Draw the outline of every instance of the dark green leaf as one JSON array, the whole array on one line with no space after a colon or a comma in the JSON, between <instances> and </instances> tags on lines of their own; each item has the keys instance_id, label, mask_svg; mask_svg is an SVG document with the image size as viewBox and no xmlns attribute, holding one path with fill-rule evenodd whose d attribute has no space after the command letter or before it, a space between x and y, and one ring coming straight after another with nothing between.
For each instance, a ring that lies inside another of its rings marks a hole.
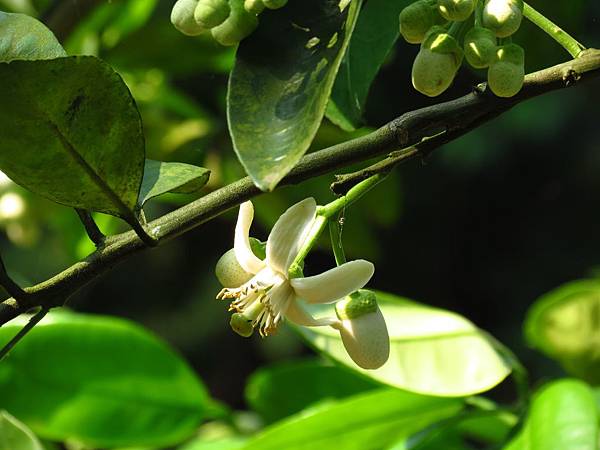
<instances>
[{"instance_id":1,"label":"dark green leaf","mask_svg":"<svg viewBox=\"0 0 600 450\"><path fill-rule=\"evenodd\" d=\"M504 449L506 450L596 450L598 441L598 416L593 393L589 386L578 380L565 379L547 384L534 396L527 419L520 433Z\"/></svg>"},{"instance_id":2,"label":"dark green leaf","mask_svg":"<svg viewBox=\"0 0 600 450\"><path fill-rule=\"evenodd\" d=\"M23 339L0 365L0 407L8 410L29 426L40 436L47 439L76 441L92 447L109 447L143 445L159 447L177 443L193 433L212 404L202 384L184 361L164 343L137 325L120 319L63 312L55 312L50 314ZM0 327L0 345L6 343L21 327L14 323Z\"/></svg>"},{"instance_id":3,"label":"dark green leaf","mask_svg":"<svg viewBox=\"0 0 600 450\"><path fill-rule=\"evenodd\" d=\"M524 326L526 338L530 345L539 349L552 358L557 359L569 373L585 379L594 384L600 383L600 281L594 280L580 280L563 285L539 298L529 310Z\"/></svg>"},{"instance_id":4,"label":"dark green leaf","mask_svg":"<svg viewBox=\"0 0 600 450\"><path fill-rule=\"evenodd\" d=\"M139 204L142 205L147 201L152 198L169 192L187 194L194 193L205 185L209 179L210 171L204 168L188 164L173 162L164 162L151 160L147 159L145 163L144 175L139 195Z\"/></svg>"},{"instance_id":5,"label":"dark green leaf","mask_svg":"<svg viewBox=\"0 0 600 450\"><path fill-rule=\"evenodd\" d=\"M0 410L0 450L43 450L43 447L33 433L22 423L5 411Z\"/></svg>"},{"instance_id":6,"label":"dark green leaf","mask_svg":"<svg viewBox=\"0 0 600 450\"><path fill-rule=\"evenodd\" d=\"M0 11L0 62L6 62L14 60L25 60L52 59L67 56L63 48L50 30L37 20L25 14L13 13L7 13Z\"/></svg>"},{"instance_id":7,"label":"dark green leaf","mask_svg":"<svg viewBox=\"0 0 600 450\"><path fill-rule=\"evenodd\" d=\"M381 66L398 38L399 32L399 13L411 0L369 0L359 15L354 32L336 78L327 110L327 117L344 130L351 131L362 125L362 118L367 97L370 87Z\"/></svg>"},{"instance_id":8,"label":"dark green leaf","mask_svg":"<svg viewBox=\"0 0 600 450\"><path fill-rule=\"evenodd\" d=\"M94 57L68 57L43 61L16 61L0 64L0 96L2 103L0 110L0 169L16 182L30 190L59 203L74 207L102 212L130 219L137 205L138 194L143 174L144 156L144 142L140 117L133 99L123 80L106 64Z\"/></svg>"},{"instance_id":9,"label":"dark green leaf","mask_svg":"<svg viewBox=\"0 0 600 450\"><path fill-rule=\"evenodd\" d=\"M307 407L321 401L342 398L375 388L378 384L348 370L335 366L328 366L319 361L307 360L278 364L260 369L252 375L247 384L245 393L248 405L260 414L266 422L270 423L301 411Z\"/></svg>"},{"instance_id":10,"label":"dark green leaf","mask_svg":"<svg viewBox=\"0 0 600 450\"><path fill-rule=\"evenodd\" d=\"M228 116L230 130L235 150L242 164L256 185L263 190L272 190L302 157L312 141L321 122L340 62L353 28L361 0L339 2L335 1L305 0L289 2L285 8L263 12L259 28L239 45L234 69L231 74L228 95ZM341 13L338 3L343 3L347 6Z\"/></svg>"},{"instance_id":11,"label":"dark green leaf","mask_svg":"<svg viewBox=\"0 0 600 450\"><path fill-rule=\"evenodd\" d=\"M455 414L462 409L462 400L424 396L393 389L382 389L357 395L338 402L332 402L291 417L287 420L276 423L250 441L244 450L328 450L336 448L347 450L379 449L384 448L437 421Z\"/></svg>"},{"instance_id":12,"label":"dark green leaf","mask_svg":"<svg viewBox=\"0 0 600 450\"><path fill-rule=\"evenodd\" d=\"M380 382L403 389L424 394L446 396L466 396L488 390L500 383L511 371L509 364L496 350L487 336L467 319L455 313L423 305L386 293L378 292L377 296L380 307L386 321L390 337L390 357L387 363L377 370L364 370L355 365L344 349L339 333L326 327L298 328L299 332L306 338L310 345L326 355ZM334 312L321 307L319 313L331 316Z\"/></svg>"}]
</instances>

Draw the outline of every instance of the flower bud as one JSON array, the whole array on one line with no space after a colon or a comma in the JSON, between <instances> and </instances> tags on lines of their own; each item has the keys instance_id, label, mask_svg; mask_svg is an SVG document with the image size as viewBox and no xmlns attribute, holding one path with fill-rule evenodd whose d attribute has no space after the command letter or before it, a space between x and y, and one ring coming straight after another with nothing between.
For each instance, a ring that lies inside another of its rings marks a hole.
<instances>
[{"instance_id":1,"label":"flower bud","mask_svg":"<svg viewBox=\"0 0 600 450\"><path fill-rule=\"evenodd\" d=\"M264 10L265 6L265 5L262 0L245 0L244 5L244 9L248 12L252 14L258 15L259 14Z\"/></svg>"},{"instance_id":2,"label":"flower bud","mask_svg":"<svg viewBox=\"0 0 600 450\"><path fill-rule=\"evenodd\" d=\"M178 0L172 8L170 19L172 24L182 33L189 36L196 36L207 29L197 23L194 18L194 12L198 3L198 0Z\"/></svg>"},{"instance_id":3,"label":"flower bud","mask_svg":"<svg viewBox=\"0 0 600 450\"><path fill-rule=\"evenodd\" d=\"M194 18L198 24L209 29L217 26L221 24L229 17L231 10L228 0L199 0L196 8L194 12Z\"/></svg>"},{"instance_id":4,"label":"flower bud","mask_svg":"<svg viewBox=\"0 0 600 450\"><path fill-rule=\"evenodd\" d=\"M285 6L286 5L288 0L262 0L262 1L266 8L276 10L274 9L279 9Z\"/></svg>"},{"instance_id":5,"label":"flower bud","mask_svg":"<svg viewBox=\"0 0 600 450\"><path fill-rule=\"evenodd\" d=\"M406 41L413 44L421 43L430 29L435 23L435 10L424 0L420 0L405 7L401 12L399 16L400 28L400 32Z\"/></svg>"},{"instance_id":6,"label":"flower bud","mask_svg":"<svg viewBox=\"0 0 600 450\"><path fill-rule=\"evenodd\" d=\"M523 15L523 0L487 0L484 7L482 19L484 27L491 29L495 33L497 37L508 37L517 31L521 23Z\"/></svg>"},{"instance_id":7,"label":"flower bud","mask_svg":"<svg viewBox=\"0 0 600 450\"><path fill-rule=\"evenodd\" d=\"M442 27L433 27L426 37L417 56L414 61L412 71L412 82L414 87L420 92L428 96L433 97L438 95L445 91L451 84L462 61L463 53L458 43L454 37L446 33Z\"/></svg>"},{"instance_id":8,"label":"flower bud","mask_svg":"<svg viewBox=\"0 0 600 450\"><path fill-rule=\"evenodd\" d=\"M437 0L438 9L442 17L450 21L463 21L469 18L474 10L476 2L475 0Z\"/></svg>"},{"instance_id":9,"label":"flower bud","mask_svg":"<svg viewBox=\"0 0 600 450\"><path fill-rule=\"evenodd\" d=\"M247 12L244 8L244 0L230 0L231 12L229 16L223 23L216 27L212 28L211 33L214 39L222 45L227 46L235 45L254 31L258 25L258 19L256 15Z\"/></svg>"},{"instance_id":10,"label":"flower bud","mask_svg":"<svg viewBox=\"0 0 600 450\"><path fill-rule=\"evenodd\" d=\"M496 54L496 59L490 66L488 70L488 85L494 94L500 97L511 97L517 94L523 86L524 78L524 50L519 46L515 44L508 44L498 48Z\"/></svg>"},{"instance_id":11,"label":"flower bud","mask_svg":"<svg viewBox=\"0 0 600 450\"><path fill-rule=\"evenodd\" d=\"M390 345L388 332L384 318L377 304L376 297L373 292L366 290L360 290L338 302L335 307L337 315L341 322L339 330L343 344L348 354L357 365L365 369L376 369L382 366L389 359Z\"/></svg>"},{"instance_id":12,"label":"flower bud","mask_svg":"<svg viewBox=\"0 0 600 450\"><path fill-rule=\"evenodd\" d=\"M470 65L475 68L486 68L493 62L496 57L497 42L495 34L489 29L481 27L474 27L465 35L464 42L464 55Z\"/></svg>"},{"instance_id":13,"label":"flower bud","mask_svg":"<svg viewBox=\"0 0 600 450\"><path fill-rule=\"evenodd\" d=\"M215 268L215 275L223 287L228 288L237 288L251 279L253 275L245 271L240 265L236 258L234 249L232 248L223 254L218 261ZM250 244L254 254L261 259L265 259L265 244L254 238L250 238Z\"/></svg>"}]
</instances>

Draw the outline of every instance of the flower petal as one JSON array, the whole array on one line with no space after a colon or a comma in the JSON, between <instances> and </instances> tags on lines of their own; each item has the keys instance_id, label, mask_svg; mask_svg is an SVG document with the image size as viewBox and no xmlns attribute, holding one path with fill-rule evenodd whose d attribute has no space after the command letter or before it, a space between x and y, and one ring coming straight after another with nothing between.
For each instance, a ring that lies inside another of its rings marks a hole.
<instances>
[{"instance_id":1,"label":"flower petal","mask_svg":"<svg viewBox=\"0 0 600 450\"><path fill-rule=\"evenodd\" d=\"M289 303L285 316L285 317L298 325L310 327L315 326L333 326L338 330L341 326L341 322L336 318L324 318L316 319L301 306L294 296Z\"/></svg>"},{"instance_id":2,"label":"flower petal","mask_svg":"<svg viewBox=\"0 0 600 450\"><path fill-rule=\"evenodd\" d=\"M329 270L319 275L303 278L296 278L289 281L299 298L305 299L308 303L330 303L340 299L349 294L363 287L370 279L374 272L374 265L366 260L355 260Z\"/></svg>"},{"instance_id":3,"label":"flower petal","mask_svg":"<svg viewBox=\"0 0 600 450\"><path fill-rule=\"evenodd\" d=\"M280 217L275 224L268 238L266 249L267 260L267 264L274 269L285 274L296 256L313 224L316 213L316 203L313 197L304 200L292 206L284 213Z\"/></svg>"},{"instance_id":4,"label":"flower petal","mask_svg":"<svg viewBox=\"0 0 600 450\"><path fill-rule=\"evenodd\" d=\"M241 267L248 273L255 274L265 267L265 263L256 256L252 251L249 240L249 232L252 222L254 214L253 204L249 201L241 204L239 210L238 219L235 230L234 249L236 258Z\"/></svg>"}]
</instances>

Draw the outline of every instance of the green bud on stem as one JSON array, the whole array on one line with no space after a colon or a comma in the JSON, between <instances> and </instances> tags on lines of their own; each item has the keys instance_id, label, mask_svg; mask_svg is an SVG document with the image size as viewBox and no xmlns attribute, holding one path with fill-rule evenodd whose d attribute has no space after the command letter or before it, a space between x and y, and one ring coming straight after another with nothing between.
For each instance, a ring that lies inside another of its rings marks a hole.
<instances>
[{"instance_id":1,"label":"green bud on stem","mask_svg":"<svg viewBox=\"0 0 600 450\"><path fill-rule=\"evenodd\" d=\"M231 12L229 16L223 23L216 27L212 28L211 33L214 39L222 45L227 46L235 45L248 36L255 30L258 25L258 20L257 16L246 11L244 7L244 0L230 0Z\"/></svg>"},{"instance_id":2,"label":"green bud on stem","mask_svg":"<svg viewBox=\"0 0 600 450\"><path fill-rule=\"evenodd\" d=\"M519 29L523 15L523 0L487 0L484 6L482 17L483 26L492 30L496 36L501 38L509 36L513 34Z\"/></svg>"},{"instance_id":3,"label":"green bud on stem","mask_svg":"<svg viewBox=\"0 0 600 450\"><path fill-rule=\"evenodd\" d=\"M469 18L475 9L476 4L476 0L437 0L438 9L442 17L450 21L463 21Z\"/></svg>"},{"instance_id":4,"label":"green bud on stem","mask_svg":"<svg viewBox=\"0 0 600 450\"><path fill-rule=\"evenodd\" d=\"M244 5L244 9L248 12L252 14L258 15L259 14L264 10L265 6L265 5L262 0L245 0Z\"/></svg>"},{"instance_id":5,"label":"green bud on stem","mask_svg":"<svg viewBox=\"0 0 600 450\"><path fill-rule=\"evenodd\" d=\"M182 33L189 36L196 36L207 29L197 23L194 18L194 12L198 4L198 0L178 0L175 4L172 9L170 18L171 22L175 27L178 30Z\"/></svg>"},{"instance_id":6,"label":"green bud on stem","mask_svg":"<svg viewBox=\"0 0 600 450\"><path fill-rule=\"evenodd\" d=\"M500 97L511 97L517 94L521 90L524 80L524 50L516 44L508 44L498 48L496 54L496 59L490 66L488 70L488 85L494 94Z\"/></svg>"},{"instance_id":7,"label":"green bud on stem","mask_svg":"<svg viewBox=\"0 0 600 450\"><path fill-rule=\"evenodd\" d=\"M407 42L414 44L421 43L424 39L431 27L435 25L435 11L431 5L425 0L420 0L409 5L402 10L399 16L400 28L400 33Z\"/></svg>"},{"instance_id":8,"label":"green bud on stem","mask_svg":"<svg viewBox=\"0 0 600 450\"><path fill-rule=\"evenodd\" d=\"M209 29L217 26L221 24L229 17L231 10L228 0L199 0L196 8L194 12L194 17L197 23Z\"/></svg>"},{"instance_id":9,"label":"green bud on stem","mask_svg":"<svg viewBox=\"0 0 600 450\"><path fill-rule=\"evenodd\" d=\"M497 42L495 34L489 29L481 27L474 27L466 33L464 40L464 55L470 65L475 68L486 68L493 62L496 57Z\"/></svg>"}]
</instances>

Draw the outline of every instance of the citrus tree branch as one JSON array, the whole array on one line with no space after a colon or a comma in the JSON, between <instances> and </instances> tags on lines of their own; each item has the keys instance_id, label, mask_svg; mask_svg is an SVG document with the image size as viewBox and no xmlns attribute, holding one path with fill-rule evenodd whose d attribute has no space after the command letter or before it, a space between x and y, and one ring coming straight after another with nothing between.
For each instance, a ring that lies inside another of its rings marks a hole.
<instances>
[{"instance_id":1,"label":"citrus tree branch","mask_svg":"<svg viewBox=\"0 0 600 450\"><path fill-rule=\"evenodd\" d=\"M584 51L574 60L527 75L523 89L516 96L507 99L495 97L483 84L478 86L469 94L457 99L406 113L370 134L306 155L292 171L283 179L280 185L290 185L378 156L392 153L395 165L429 153L445 143L462 135L488 121L514 106L530 98L575 85L585 79L600 78L600 50L589 49ZM47 308L63 305L69 297L91 281L102 275L123 260L147 247L132 230L109 238L92 254L53 277L24 291L28 294L22 300L11 298L0 304L0 325L35 306ZM161 217L147 224L148 228L160 243L176 238L261 193L253 184L250 179L246 177L214 191L203 197ZM388 166L380 171L390 170Z\"/></svg>"}]
</instances>

